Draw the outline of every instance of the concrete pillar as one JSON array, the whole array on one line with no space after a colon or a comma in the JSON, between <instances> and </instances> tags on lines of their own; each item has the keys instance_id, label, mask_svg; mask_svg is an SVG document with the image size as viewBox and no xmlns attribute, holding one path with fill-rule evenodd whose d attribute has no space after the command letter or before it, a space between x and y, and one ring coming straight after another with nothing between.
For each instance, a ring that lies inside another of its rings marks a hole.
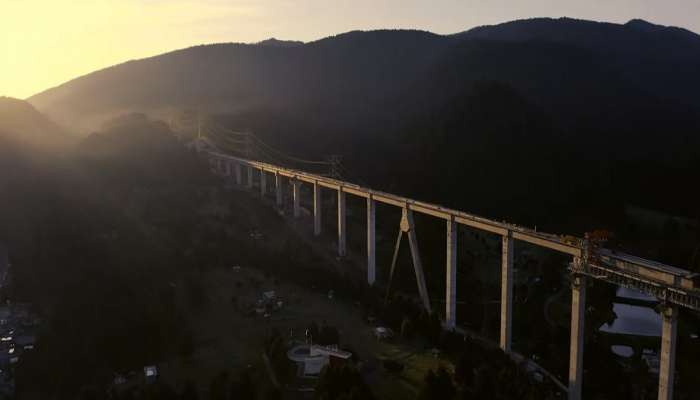
<instances>
[{"instance_id":1,"label":"concrete pillar","mask_svg":"<svg viewBox=\"0 0 700 400\"><path fill-rule=\"evenodd\" d=\"M293 193L293 216L297 219L300 215L300 188L301 182L296 179L292 179Z\"/></svg>"},{"instance_id":2,"label":"concrete pillar","mask_svg":"<svg viewBox=\"0 0 700 400\"><path fill-rule=\"evenodd\" d=\"M367 199L367 279L370 286L374 285L376 278L376 217L376 203L371 194Z\"/></svg>"},{"instance_id":3,"label":"concrete pillar","mask_svg":"<svg viewBox=\"0 0 700 400\"><path fill-rule=\"evenodd\" d=\"M457 278L457 235L458 237L457 225L453 217L447 221L446 238L446 298L445 325L448 330L456 328L456 300Z\"/></svg>"},{"instance_id":4,"label":"concrete pillar","mask_svg":"<svg viewBox=\"0 0 700 400\"><path fill-rule=\"evenodd\" d=\"M282 184L280 175L276 172L275 173L275 183L276 199L276 203L277 207L282 207Z\"/></svg>"},{"instance_id":5,"label":"concrete pillar","mask_svg":"<svg viewBox=\"0 0 700 400\"><path fill-rule=\"evenodd\" d=\"M235 167L236 181L237 185L242 185L242 177L241 164L236 162Z\"/></svg>"},{"instance_id":6,"label":"concrete pillar","mask_svg":"<svg viewBox=\"0 0 700 400\"><path fill-rule=\"evenodd\" d=\"M265 197L267 189L266 179L266 175L265 171L261 167L260 174L260 185L261 197Z\"/></svg>"},{"instance_id":7,"label":"concrete pillar","mask_svg":"<svg viewBox=\"0 0 700 400\"><path fill-rule=\"evenodd\" d=\"M341 186L338 190L338 198L337 202L338 212L337 211L338 219L338 255L341 257L345 256L347 251L346 236L346 195Z\"/></svg>"},{"instance_id":8,"label":"concrete pillar","mask_svg":"<svg viewBox=\"0 0 700 400\"><path fill-rule=\"evenodd\" d=\"M247 176L248 178L247 183L247 187L250 189L252 189L253 185L253 168L252 166L248 166L247 169Z\"/></svg>"},{"instance_id":9,"label":"concrete pillar","mask_svg":"<svg viewBox=\"0 0 700 400\"><path fill-rule=\"evenodd\" d=\"M571 318L570 360L569 373L569 400L581 400L582 387L584 339L584 327L586 303L586 280L584 276L580 275L575 275L572 283ZM574 262L580 264L580 259L576 258Z\"/></svg>"},{"instance_id":10,"label":"concrete pillar","mask_svg":"<svg viewBox=\"0 0 700 400\"><path fill-rule=\"evenodd\" d=\"M321 187L318 182L314 182L313 187L313 201L314 223L314 235L319 236L321 233L322 212L321 199Z\"/></svg>"},{"instance_id":11,"label":"concrete pillar","mask_svg":"<svg viewBox=\"0 0 700 400\"><path fill-rule=\"evenodd\" d=\"M225 176L231 176L231 162L228 162L228 160L225 164Z\"/></svg>"},{"instance_id":12,"label":"concrete pillar","mask_svg":"<svg viewBox=\"0 0 700 400\"><path fill-rule=\"evenodd\" d=\"M417 238L414 219L414 212L406 207L402 208L402 229L407 233L412 260L420 297L421 297L425 309L428 313L432 313L431 305L423 270Z\"/></svg>"},{"instance_id":13,"label":"concrete pillar","mask_svg":"<svg viewBox=\"0 0 700 400\"><path fill-rule=\"evenodd\" d=\"M672 400L673 396L675 368L677 333L677 328L678 310L676 305L667 305L662 311L662 326L661 347L660 360L659 379L658 400Z\"/></svg>"},{"instance_id":14,"label":"concrete pillar","mask_svg":"<svg viewBox=\"0 0 700 400\"><path fill-rule=\"evenodd\" d=\"M502 252L501 273L500 324L500 348L507 353L511 351L512 337L512 308L513 286L513 263L514 243L511 230L506 235L502 236Z\"/></svg>"}]
</instances>

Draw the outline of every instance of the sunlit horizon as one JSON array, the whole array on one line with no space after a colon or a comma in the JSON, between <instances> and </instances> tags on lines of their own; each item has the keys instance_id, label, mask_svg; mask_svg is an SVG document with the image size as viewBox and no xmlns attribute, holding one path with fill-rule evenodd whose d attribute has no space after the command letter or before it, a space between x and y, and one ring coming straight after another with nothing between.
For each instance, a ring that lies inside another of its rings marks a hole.
<instances>
[{"instance_id":1,"label":"sunlit horizon","mask_svg":"<svg viewBox=\"0 0 700 400\"><path fill-rule=\"evenodd\" d=\"M300 40L306 42L357 29L366 30L389 28L421 29L441 34L455 33L478 26L534 17L568 17L622 23L634 18L642 18L658 24L679 26L696 32L700 30L700 23L694 16L700 15L700 2L685 1L672 10L660 2L626 0L618 3L562 1L552 4L546 0L539 0L516 6L508 5L506 1L385 1L380 4L367 0L338 2L332 5L316 0L291 1L155 0L81 0L69 1L31 0L19 2L2 0L3 25L0 29L0 95L24 99L75 78L109 66L196 45L227 42L255 43L273 37L283 40Z\"/></svg>"}]
</instances>

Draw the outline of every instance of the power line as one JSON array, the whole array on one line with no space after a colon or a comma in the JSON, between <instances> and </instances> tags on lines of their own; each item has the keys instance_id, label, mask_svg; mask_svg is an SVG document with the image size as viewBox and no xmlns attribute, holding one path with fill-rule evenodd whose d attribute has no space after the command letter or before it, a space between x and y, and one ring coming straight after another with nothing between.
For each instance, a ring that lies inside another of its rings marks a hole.
<instances>
[{"instance_id":1,"label":"power line","mask_svg":"<svg viewBox=\"0 0 700 400\"><path fill-rule=\"evenodd\" d=\"M258 141L261 144L270 150L284 157L296 162L300 163L320 165L331 165L331 163L326 161L317 161L301 159L293 156L288 155L279 150L276 149L263 141L255 135L251 133L251 137Z\"/></svg>"},{"instance_id":2,"label":"power line","mask_svg":"<svg viewBox=\"0 0 700 400\"><path fill-rule=\"evenodd\" d=\"M340 156L330 156L326 161L311 160L293 156L269 144L253 133L251 132L238 132L223 126L215 121L211 118L207 118L207 120L199 124L199 130L203 135L212 139L216 143L227 148L226 150L241 154L249 158L256 157L269 160L276 164L287 167L299 164L310 166L318 166L329 167L330 171L323 174L336 178L340 178L350 175L341 162Z\"/></svg>"}]
</instances>

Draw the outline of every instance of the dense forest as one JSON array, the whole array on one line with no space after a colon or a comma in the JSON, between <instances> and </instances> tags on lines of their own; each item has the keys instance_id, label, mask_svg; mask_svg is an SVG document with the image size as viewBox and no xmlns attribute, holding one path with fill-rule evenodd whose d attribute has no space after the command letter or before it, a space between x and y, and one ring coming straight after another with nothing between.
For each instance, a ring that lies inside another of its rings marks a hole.
<instances>
[{"instance_id":1,"label":"dense forest","mask_svg":"<svg viewBox=\"0 0 700 400\"><path fill-rule=\"evenodd\" d=\"M319 159L330 154L342 155L352 180L449 206L550 231L580 234L597 228L615 231L623 248L692 269L697 266L698 198L685 188L699 172L700 109L697 102L700 37L690 31L634 20L622 25L561 18L525 20L478 28L448 36L419 31L355 31L308 43L268 41L257 44L221 44L189 48L100 70L34 96L28 100L46 114L81 131L124 111L146 112L170 122L187 109L214 116L231 129L251 130L271 144L292 154ZM694 221L683 225L680 243L672 248L635 246L643 236L654 236L627 217L631 206L662 212L673 225L679 216Z\"/></svg>"},{"instance_id":2,"label":"dense forest","mask_svg":"<svg viewBox=\"0 0 700 400\"><path fill-rule=\"evenodd\" d=\"M193 112L232 129L248 130L287 153L318 160L331 154L342 155L346 179L376 188L551 232L578 234L598 228L616 232L611 246L700 272L700 198L691 188L700 173L700 75L700 36L684 30L635 20L623 25L564 19L536 19L478 28L449 36L417 31L351 32L309 43L270 40L255 44L223 44L194 47L97 71L22 101L0 98L0 242L9 248L12 265L11 285L3 289L4 300L30 302L43 321L37 349L24 358L16 374L17 391L30 398L102 398L115 375L151 364L189 357L197 345L191 317L207 307L204 276L234 264L264 266L265 274L307 287L331 287L379 317L407 341L419 336L422 344L444 348L454 359L455 371L430 370L418 396L480 398L501 389L504 398L553 398L555 391L535 385L501 353L439 332L439 315L422 314L410 297L416 283L405 268L397 276L396 295L384 304L352 275L338 276L316 250L294 235L281 216L242 193L223 190L224 183L171 130L180 114ZM567 368L568 329L546 319L543 304L567 290L563 257L548 256L539 261L524 255L516 259L516 267L539 280L516 284L515 347L528 357L538 355L543 365L560 376ZM611 359L610 345L597 329L613 320L614 287L593 284L586 319L587 365L597 365L585 372L586 394L601 399L613 392L624 397L632 386L638 400L653 393L655 384L641 362L625 369ZM488 336L495 334L497 315L488 305L498 290L483 274L500 254L498 241L464 230L460 234L460 280L458 321ZM443 291L444 226L417 219L431 293ZM327 369L319 384L319 395L328 398L367 398L369 391L355 369ZM691 399L697 347L686 335L681 341L678 388L681 395ZM232 377L224 372L211 383L212 398L227 399L232 392L250 393L254 373L247 370ZM394 214L379 221L379 259L389 260L395 233ZM279 250L262 249L251 238L261 225L289 237ZM283 346L262 337L258 340L273 359L285 359ZM178 398L197 398L192 382L177 381ZM173 388L157 387L140 398L175 398ZM350 249L363 251L363 237L350 237ZM357 210L348 223L363 226ZM682 329L696 329L696 321L687 319ZM501 385L494 377L518 384ZM404 253L400 265L409 267Z\"/></svg>"},{"instance_id":3,"label":"dense forest","mask_svg":"<svg viewBox=\"0 0 700 400\"><path fill-rule=\"evenodd\" d=\"M26 353L14 375L19 398L104 398L114 377L165 360L188 356L194 348L191 314L207 303L210 294L206 293L201 278L206 272L236 263L263 265L269 269L298 264L301 269L315 264L309 251L297 256L288 252L260 252L248 238L249 230L262 220L278 228L282 221L272 210L248 201L243 196L223 193L221 182L210 173L207 163L182 145L166 125L134 113L109 122L104 128L61 153L20 146L9 139L0 146L0 192L0 240L9 248L12 261L11 284L2 289L3 299L15 303L27 302L42 320L36 351ZM301 277L301 283L334 281L327 270ZM295 274L291 270L276 270L281 277ZM210 208L228 210L224 217ZM149 398L172 398L151 393Z\"/></svg>"}]
</instances>

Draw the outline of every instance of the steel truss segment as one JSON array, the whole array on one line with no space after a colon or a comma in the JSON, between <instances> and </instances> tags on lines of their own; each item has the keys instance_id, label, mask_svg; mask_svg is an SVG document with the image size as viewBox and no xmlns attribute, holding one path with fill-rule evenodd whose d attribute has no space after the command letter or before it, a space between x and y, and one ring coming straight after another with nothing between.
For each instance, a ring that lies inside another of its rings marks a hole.
<instances>
[{"instance_id":1,"label":"steel truss segment","mask_svg":"<svg viewBox=\"0 0 700 400\"><path fill-rule=\"evenodd\" d=\"M635 275L618 270L597 265L587 264L582 269L570 268L571 272L581 274L619 286L637 290L648 295L655 297L662 302L667 302L688 308L696 311L700 311L700 292L695 290L689 291L652 281L640 276Z\"/></svg>"}]
</instances>

